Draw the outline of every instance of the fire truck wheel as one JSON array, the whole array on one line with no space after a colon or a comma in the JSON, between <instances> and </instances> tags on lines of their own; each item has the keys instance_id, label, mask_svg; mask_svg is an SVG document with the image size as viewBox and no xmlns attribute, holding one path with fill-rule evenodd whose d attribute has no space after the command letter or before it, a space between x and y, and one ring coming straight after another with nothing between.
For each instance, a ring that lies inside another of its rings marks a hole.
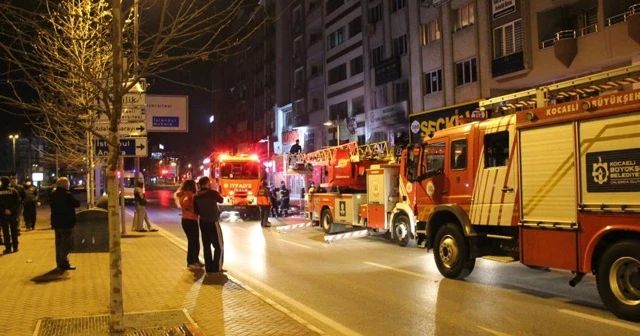
<instances>
[{"instance_id":1,"label":"fire truck wheel","mask_svg":"<svg viewBox=\"0 0 640 336\"><path fill-rule=\"evenodd\" d=\"M396 216L393 222L393 240L400 246L404 247L408 245L411 241L410 234L410 222L409 218L405 215Z\"/></svg>"},{"instance_id":2,"label":"fire truck wheel","mask_svg":"<svg viewBox=\"0 0 640 336\"><path fill-rule=\"evenodd\" d=\"M462 279L468 276L472 271L475 265L475 259L468 259L468 248L467 243L460 229L457 225L451 223L447 223L438 230L436 236L435 241L434 258L437 266L441 274L445 277L453 279Z\"/></svg>"},{"instance_id":3,"label":"fire truck wheel","mask_svg":"<svg viewBox=\"0 0 640 336\"><path fill-rule=\"evenodd\" d=\"M329 209L324 209L321 214L321 221L320 221L323 231L327 234L333 233L332 232L333 219Z\"/></svg>"},{"instance_id":4,"label":"fire truck wheel","mask_svg":"<svg viewBox=\"0 0 640 336\"><path fill-rule=\"evenodd\" d=\"M602 300L605 305L613 314L622 319L638 322L640 322L640 242L633 240L626 240L617 243L607 249L601 258L596 273L596 279L598 291Z\"/></svg>"}]
</instances>

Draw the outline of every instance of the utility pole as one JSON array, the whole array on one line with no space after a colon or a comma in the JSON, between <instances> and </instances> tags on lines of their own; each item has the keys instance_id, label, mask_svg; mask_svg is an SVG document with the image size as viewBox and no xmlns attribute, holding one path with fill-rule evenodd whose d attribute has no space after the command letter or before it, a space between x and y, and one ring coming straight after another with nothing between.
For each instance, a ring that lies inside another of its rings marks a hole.
<instances>
[{"instance_id":1,"label":"utility pole","mask_svg":"<svg viewBox=\"0 0 640 336\"><path fill-rule=\"evenodd\" d=\"M134 28L133 26L134 32L133 55L133 77L136 78L139 76L138 70L139 62L138 58L139 40L139 0L134 0L134 16L133 20ZM140 158L136 156L134 159L134 166L135 172L134 177L134 181L138 181L138 176L142 176L140 170Z\"/></svg>"}]
</instances>

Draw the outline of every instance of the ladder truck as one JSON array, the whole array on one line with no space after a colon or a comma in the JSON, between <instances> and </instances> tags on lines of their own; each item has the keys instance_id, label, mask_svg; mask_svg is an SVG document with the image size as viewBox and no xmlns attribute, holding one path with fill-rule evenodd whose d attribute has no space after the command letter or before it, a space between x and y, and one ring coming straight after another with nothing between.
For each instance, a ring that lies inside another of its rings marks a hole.
<instances>
[{"instance_id":1,"label":"ladder truck","mask_svg":"<svg viewBox=\"0 0 640 336\"><path fill-rule=\"evenodd\" d=\"M482 109L502 116L469 123L435 132L404 151L400 164L400 200L406 200L407 206L392 211L404 213L404 218L414 225L417 236L433 253L436 265L444 277L461 280L472 272L477 257L504 262L518 261L527 266L568 270L576 276L568 283L575 287L587 273L595 275L598 291L605 306L619 318L640 322L640 86L640 64L479 102Z\"/></svg>"}]
</instances>

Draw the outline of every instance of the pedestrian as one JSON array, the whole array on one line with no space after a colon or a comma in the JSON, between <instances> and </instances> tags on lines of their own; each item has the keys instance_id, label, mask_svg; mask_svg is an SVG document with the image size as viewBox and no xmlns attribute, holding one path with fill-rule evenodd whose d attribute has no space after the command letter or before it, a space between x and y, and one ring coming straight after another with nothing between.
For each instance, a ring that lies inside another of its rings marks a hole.
<instances>
[{"instance_id":1,"label":"pedestrian","mask_svg":"<svg viewBox=\"0 0 640 336\"><path fill-rule=\"evenodd\" d=\"M73 239L73 231L76 221L76 217L75 208L80 207L80 202L73 197L69 190L69 179L62 177L56 181L56 189L52 193L50 198L51 216L51 225L55 232L56 263L59 270L76 270L75 266L71 265L68 259L68 255L72 247Z\"/></svg>"},{"instance_id":2,"label":"pedestrian","mask_svg":"<svg viewBox=\"0 0 640 336\"><path fill-rule=\"evenodd\" d=\"M135 181L134 197L134 201L135 207L134 218L132 227L132 231L145 232L149 231L154 232L159 231L152 226L146 210L147 204L147 199L145 198L142 181ZM146 222L147 229L143 228Z\"/></svg>"},{"instance_id":3,"label":"pedestrian","mask_svg":"<svg viewBox=\"0 0 640 336\"><path fill-rule=\"evenodd\" d=\"M275 218L279 216L278 211L279 205L277 197L277 191L275 187L276 186L271 186L270 191L270 195L269 195L271 206L271 217Z\"/></svg>"},{"instance_id":4,"label":"pedestrian","mask_svg":"<svg viewBox=\"0 0 640 336\"><path fill-rule=\"evenodd\" d=\"M17 223L17 231L18 237L20 234L20 229L21 227L20 222L22 218L23 214L23 204L25 197L25 191L23 187L18 183L18 179L15 175L10 178L12 179L11 180L10 187L14 188L18 193L20 197L20 206L16 215L15 219Z\"/></svg>"},{"instance_id":5,"label":"pedestrian","mask_svg":"<svg viewBox=\"0 0 640 336\"><path fill-rule=\"evenodd\" d=\"M302 148L299 143L299 141L300 140L296 139L295 144L291 146L290 150L290 154L294 154L294 155L298 154L302 152Z\"/></svg>"},{"instance_id":6,"label":"pedestrian","mask_svg":"<svg viewBox=\"0 0 640 336\"><path fill-rule=\"evenodd\" d=\"M37 187L33 185L30 178L26 178L25 181L24 188L25 196L23 202L23 215L25 223L26 229L28 231L34 230L37 216L36 208L40 205L39 198L39 192Z\"/></svg>"},{"instance_id":7,"label":"pedestrian","mask_svg":"<svg viewBox=\"0 0 640 336\"><path fill-rule=\"evenodd\" d=\"M269 227L272 225L268 221L271 205L270 196L270 192L268 188L266 180L263 180L257 194L257 203L260 208L261 216L261 227Z\"/></svg>"},{"instance_id":8,"label":"pedestrian","mask_svg":"<svg viewBox=\"0 0 640 336\"><path fill-rule=\"evenodd\" d=\"M199 223L202 239L204 252L205 266L206 273L213 273L226 272L223 268L224 256L224 244L223 237L219 221L220 212L218 204L225 201L219 192L210 188L210 179L207 177L201 177L198 182L200 189L194 199L194 211L199 217ZM212 244L214 249L213 259L211 249Z\"/></svg>"},{"instance_id":9,"label":"pedestrian","mask_svg":"<svg viewBox=\"0 0 640 336\"><path fill-rule=\"evenodd\" d=\"M280 193L280 215L286 217L288 216L290 197L290 191L287 189L284 181L281 181L281 185L279 193Z\"/></svg>"},{"instance_id":10,"label":"pedestrian","mask_svg":"<svg viewBox=\"0 0 640 336\"><path fill-rule=\"evenodd\" d=\"M13 247L13 252L18 252L18 223L17 216L21 201L18 191L11 187L10 186L10 180L7 176L0 177L0 225L2 228L5 248L3 254L11 253Z\"/></svg>"},{"instance_id":11,"label":"pedestrian","mask_svg":"<svg viewBox=\"0 0 640 336\"><path fill-rule=\"evenodd\" d=\"M188 245L187 254L187 266L190 268L202 268L204 265L199 261L200 245L200 237L198 223L198 217L194 211L194 198L197 191L195 181L191 179L186 179L174 195L174 198L177 206L182 209L181 216L181 224L187 238Z\"/></svg>"}]
</instances>

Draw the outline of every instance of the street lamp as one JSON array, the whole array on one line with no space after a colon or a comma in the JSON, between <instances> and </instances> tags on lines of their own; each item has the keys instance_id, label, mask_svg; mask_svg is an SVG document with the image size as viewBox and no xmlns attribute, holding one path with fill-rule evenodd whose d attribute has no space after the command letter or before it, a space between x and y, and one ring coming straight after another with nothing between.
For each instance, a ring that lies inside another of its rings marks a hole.
<instances>
[{"instance_id":1,"label":"street lamp","mask_svg":"<svg viewBox=\"0 0 640 336\"><path fill-rule=\"evenodd\" d=\"M19 137L19 135L17 134L13 134L9 135L9 137L12 141L12 155L13 159L12 162L13 168L13 172L16 173L16 141Z\"/></svg>"},{"instance_id":2,"label":"street lamp","mask_svg":"<svg viewBox=\"0 0 640 336\"><path fill-rule=\"evenodd\" d=\"M332 127L336 127L336 140L337 138L336 144L339 145L340 145L340 119L338 119L334 124L334 122L330 120L325 122L324 125L327 126Z\"/></svg>"},{"instance_id":3,"label":"street lamp","mask_svg":"<svg viewBox=\"0 0 640 336\"><path fill-rule=\"evenodd\" d=\"M267 160L270 160L270 135L266 135L268 136L264 139L259 140L259 143L267 143Z\"/></svg>"}]
</instances>

